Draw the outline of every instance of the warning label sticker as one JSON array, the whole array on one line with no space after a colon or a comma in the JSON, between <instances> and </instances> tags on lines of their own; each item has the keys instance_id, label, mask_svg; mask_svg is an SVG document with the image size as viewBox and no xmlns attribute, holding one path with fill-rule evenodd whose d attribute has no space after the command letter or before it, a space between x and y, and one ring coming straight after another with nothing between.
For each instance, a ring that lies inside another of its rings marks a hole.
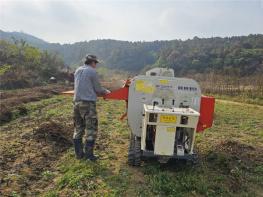
<instances>
[{"instance_id":1,"label":"warning label sticker","mask_svg":"<svg viewBox=\"0 0 263 197\"><path fill-rule=\"evenodd\" d=\"M151 94L155 91L155 87L153 85L149 84L148 84L143 80L136 80L135 85L135 90L139 92L141 92L147 94Z\"/></svg>"},{"instance_id":2,"label":"warning label sticker","mask_svg":"<svg viewBox=\"0 0 263 197\"><path fill-rule=\"evenodd\" d=\"M175 115L161 115L160 118L160 122L163 123L176 123L176 121L177 119Z\"/></svg>"},{"instance_id":3,"label":"warning label sticker","mask_svg":"<svg viewBox=\"0 0 263 197\"><path fill-rule=\"evenodd\" d=\"M175 132L176 130L176 128L174 127L167 127L166 130L168 132Z\"/></svg>"},{"instance_id":4,"label":"warning label sticker","mask_svg":"<svg viewBox=\"0 0 263 197\"><path fill-rule=\"evenodd\" d=\"M162 79L158 81L161 83L159 84L166 85L170 82L169 81L165 79Z\"/></svg>"}]
</instances>

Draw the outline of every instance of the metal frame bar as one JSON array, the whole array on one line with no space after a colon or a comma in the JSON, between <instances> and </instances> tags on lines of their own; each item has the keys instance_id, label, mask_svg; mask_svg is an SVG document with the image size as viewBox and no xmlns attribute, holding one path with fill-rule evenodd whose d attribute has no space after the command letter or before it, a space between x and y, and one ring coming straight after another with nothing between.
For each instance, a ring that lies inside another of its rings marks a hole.
<instances>
[{"instance_id":1,"label":"metal frame bar","mask_svg":"<svg viewBox=\"0 0 263 197\"><path fill-rule=\"evenodd\" d=\"M187 154L183 156L174 155L168 156L164 156L166 157L178 159L190 160L197 159L197 154L195 153L191 154ZM165 157L162 155L155 155L153 151L142 151L142 156L149 157Z\"/></svg>"}]
</instances>

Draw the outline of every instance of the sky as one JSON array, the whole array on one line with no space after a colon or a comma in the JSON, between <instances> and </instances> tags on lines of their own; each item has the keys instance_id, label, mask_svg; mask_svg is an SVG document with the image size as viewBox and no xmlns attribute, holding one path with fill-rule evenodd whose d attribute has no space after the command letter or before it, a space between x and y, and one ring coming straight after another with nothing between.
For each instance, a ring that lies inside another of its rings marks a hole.
<instances>
[{"instance_id":1,"label":"sky","mask_svg":"<svg viewBox=\"0 0 263 197\"><path fill-rule=\"evenodd\" d=\"M222 37L263 33L263 0L208 0L204 1L196 0L186 0L182 1L168 0L81 0L13 0L0 0L0 29L4 31L20 31L34 35L49 42L70 43L87 40L102 39L112 39L134 41L149 41L158 40L187 39L195 36L202 37L213 37L218 36Z\"/></svg>"}]
</instances>

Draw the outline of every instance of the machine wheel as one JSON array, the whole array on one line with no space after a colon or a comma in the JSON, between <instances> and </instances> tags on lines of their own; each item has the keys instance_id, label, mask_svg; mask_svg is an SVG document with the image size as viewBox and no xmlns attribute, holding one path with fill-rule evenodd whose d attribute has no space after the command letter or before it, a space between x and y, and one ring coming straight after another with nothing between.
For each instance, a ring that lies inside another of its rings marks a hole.
<instances>
[{"instance_id":1,"label":"machine wheel","mask_svg":"<svg viewBox=\"0 0 263 197\"><path fill-rule=\"evenodd\" d=\"M199 163L199 159L197 154L194 154L193 157L192 161L191 159L192 165L197 165Z\"/></svg>"},{"instance_id":2,"label":"machine wheel","mask_svg":"<svg viewBox=\"0 0 263 197\"><path fill-rule=\"evenodd\" d=\"M199 155L194 154L193 153L192 158L185 160L185 164L190 166L197 165L199 163L198 156Z\"/></svg>"},{"instance_id":3,"label":"machine wheel","mask_svg":"<svg viewBox=\"0 0 263 197\"><path fill-rule=\"evenodd\" d=\"M137 137L133 138L135 139L134 142L134 166L140 166L141 164L141 138Z\"/></svg>"},{"instance_id":4,"label":"machine wheel","mask_svg":"<svg viewBox=\"0 0 263 197\"><path fill-rule=\"evenodd\" d=\"M135 156L134 147L135 141L135 137L131 132L130 139L130 140L128 152L128 164L130 165L134 165Z\"/></svg>"}]
</instances>

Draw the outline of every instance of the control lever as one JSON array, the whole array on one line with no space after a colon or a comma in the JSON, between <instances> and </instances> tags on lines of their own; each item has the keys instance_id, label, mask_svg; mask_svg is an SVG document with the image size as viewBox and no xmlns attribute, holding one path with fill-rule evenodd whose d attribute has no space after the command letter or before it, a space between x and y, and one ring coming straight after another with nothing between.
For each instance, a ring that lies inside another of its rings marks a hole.
<instances>
[{"instance_id":1,"label":"control lever","mask_svg":"<svg viewBox=\"0 0 263 197\"><path fill-rule=\"evenodd\" d=\"M155 101L153 103L153 111L155 107L155 105L158 105L158 103L159 102Z\"/></svg>"}]
</instances>

